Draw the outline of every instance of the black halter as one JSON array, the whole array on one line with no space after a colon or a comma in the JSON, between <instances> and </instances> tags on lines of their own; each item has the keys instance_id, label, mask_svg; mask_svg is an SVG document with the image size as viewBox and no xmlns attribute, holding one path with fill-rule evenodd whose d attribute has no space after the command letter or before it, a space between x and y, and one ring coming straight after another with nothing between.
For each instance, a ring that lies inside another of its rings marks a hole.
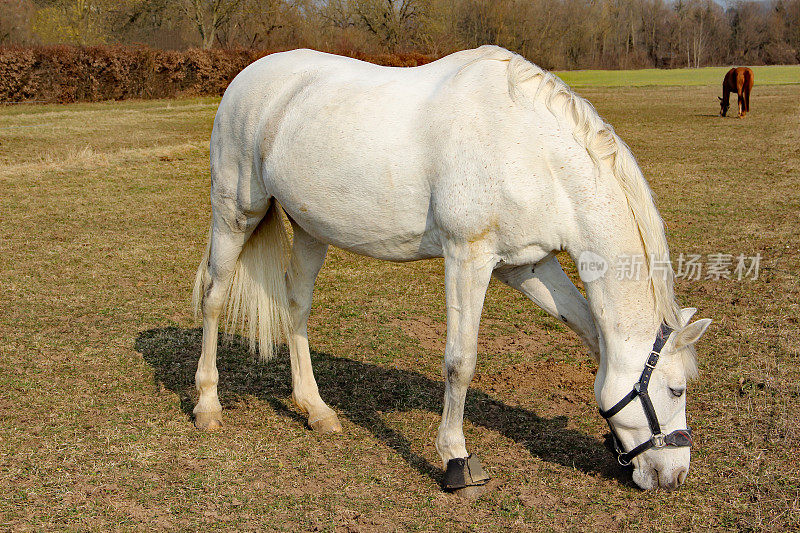
<instances>
[{"instance_id":1,"label":"black halter","mask_svg":"<svg viewBox=\"0 0 800 533\"><path fill-rule=\"evenodd\" d=\"M651 375L659 359L660 353L673 329L666 325L662 325L659 331L650 354L638 382L634 386L631 392L608 410L599 409L600 414L606 419L609 425L617 454L618 462L623 466L629 465L632 459L650 448L662 448L666 446L687 447L692 445L691 428L674 431L666 435L662 434L658 419L648 393L648 386ZM622 444L609 419L620 411L637 397L639 398L652 433L651 438L627 452L623 451Z\"/></svg>"}]
</instances>

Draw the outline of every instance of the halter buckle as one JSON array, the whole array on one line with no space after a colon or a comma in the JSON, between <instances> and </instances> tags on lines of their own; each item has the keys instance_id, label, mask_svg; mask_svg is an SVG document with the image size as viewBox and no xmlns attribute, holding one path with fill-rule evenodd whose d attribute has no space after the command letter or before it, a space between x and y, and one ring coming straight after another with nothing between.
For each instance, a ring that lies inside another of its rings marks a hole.
<instances>
[{"instance_id":1,"label":"halter buckle","mask_svg":"<svg viewBox=\"0 0 800 533\"><path fill-rule=\"evenodd\" d=\"M662 448L666 446L666 442L665 437L661 432L657 434L653 434L650 439L653 444L653 448Z\"/></svg>"},{"instance_id":2,"label":"halter buckle","mask_svg":"<svg viewBox=\"0 0 800 533\"><path fill-rule=\"evenodd\" d=\"M658 357L660 356L660 352L651 351L650 356L654 355L656 356L655 361L651 364L650 365L651 357L648 357L648 359L645 363L645 367L652 368L650 369L655 369L655 367L658 361Z\"/></svg>"}]
</instances>

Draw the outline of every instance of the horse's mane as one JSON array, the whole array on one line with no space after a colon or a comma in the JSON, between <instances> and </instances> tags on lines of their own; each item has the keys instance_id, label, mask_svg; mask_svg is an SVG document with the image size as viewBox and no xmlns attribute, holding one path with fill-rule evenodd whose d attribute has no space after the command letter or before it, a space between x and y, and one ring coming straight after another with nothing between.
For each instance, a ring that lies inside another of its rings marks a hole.
<instances>
[{"instance_id":1,"label":"horse's mane","mask_svg":"<svg viewBox=\"0 0 800 533\"><path fill-rule=\"evenodd\" d=\"M598 168L603 164L610 164L612 172L624 193L641 238L653 296L656 318L674 329L683 328L680 316L680 308L674 296L674 274L669 258L669 252L663 222L654 203L652 192L628 146L617 136L612 127L603 120L589 102L576 94L558 77L531 63L521 56L497 47L485 47L487 52L485 58L498 59L508 61L508 89L513 100L529 104L540 98L557 119L571 123L575 140L585 148L588 154ZM697 371L694 350L683 350L684 367L688 378L694 376ZM522 93L522 84L529 81L539 81L534 95ZM653 275L654 261L658 261L657 275Z\"/></svg>"}]
</instances>

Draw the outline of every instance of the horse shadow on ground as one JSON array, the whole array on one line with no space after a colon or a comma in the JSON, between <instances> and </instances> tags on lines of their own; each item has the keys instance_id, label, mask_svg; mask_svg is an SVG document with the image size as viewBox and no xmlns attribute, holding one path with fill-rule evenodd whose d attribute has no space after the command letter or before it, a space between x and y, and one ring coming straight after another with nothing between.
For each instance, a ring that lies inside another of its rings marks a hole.
<instances>
[{"instance_id":1,"label":"horse shadow on ground","mask_svg":"<svg viewBox=\"0 0 800 533\"><path fill-rule=\"evenodd\" d=\"M386 425L380 416L387 411L425 410L441 414L444 383L414 372L336 357L312 350L312 360L317 381L324 400L342 416L368 430L379 440L394 450L415 469L441 484L443 471L413 451L411 443L402 434ZM464 416L475 425L497 432L523 446L534 456L544 461L575 468L585 473L602 476L632 487L630 469L621 468L610 453L610 438L601 446L595 438L567 427L567 417L544 418L527 409L507 405L481 391L469 389ZM250 354L242 338L221 336L218 357L220 399L224 409L234 408L253 396L269 404L275 411L303 425L306 419L287 407L283 400L291 395L291 372L286 346L282 347L277 357L266 363L259 361ZM193 406L194 375L201 346L202 328L165 327L141 332L135 342L135 348L154 369L154 380L179 396L182 410L191 418Z\"/></svg>"}]
</instances>

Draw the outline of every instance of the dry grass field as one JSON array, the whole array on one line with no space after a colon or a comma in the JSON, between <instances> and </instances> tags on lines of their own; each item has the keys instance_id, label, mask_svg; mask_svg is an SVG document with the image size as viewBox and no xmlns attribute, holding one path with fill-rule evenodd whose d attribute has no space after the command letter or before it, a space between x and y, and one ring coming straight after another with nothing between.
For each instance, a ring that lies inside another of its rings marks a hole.
<instances>
[{"instance_id":1,"label":"dry grass field","mask_svg":"<svg viewBox=\"0 0 800 533\"><path fill-rule=\"evenodd\" d=\"M465 433L497 484L473 503L440 491L442 469L433 445L444 391L440 374L445 326L441 261L395 265L332 250L318 280L309 331L321 394L340 415L345 433L332 437L311 433L290 401L289 366L285 351L269 365L255 361L235 339L220 349L220 397L226 410L224 430L210 435L194 430L190 417L195 395L192 382L201 339L190 310L190 285L206 239L209 212L207 144L217 99L0 107L0 528L11 531L264 530L306 531L677 530L780 531L800 529L800 351L797 346L800 293L800 85L755 86L747 119L719 118L716 85L696 87L580 88L631 146L658 197L673 255L724 253L762 256L758 280L681 280L676 288L680 301L715 321L699 346L701 377L689 386L688 419L697 436L688 483L676 492L638 490L605 447L606 424L596 411L592 388L595 368L576 336L506 287L493 281L484 308L477 374L468 398Z\"/></svg>"}]
</instances>

